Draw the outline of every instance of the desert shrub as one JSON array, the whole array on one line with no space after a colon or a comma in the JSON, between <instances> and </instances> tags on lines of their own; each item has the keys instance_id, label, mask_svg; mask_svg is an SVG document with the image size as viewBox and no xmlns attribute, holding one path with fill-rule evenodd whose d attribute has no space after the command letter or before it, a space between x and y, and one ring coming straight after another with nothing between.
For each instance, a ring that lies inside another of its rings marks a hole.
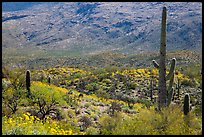
<instances>
[{"instance_id":1,"label":"desert shrub","mask_svg":"<svg viewBox=\"0 0 204 137\"><path fill-rule=\"evenodd\" d=\"M88 107L92 105L92 103L88 102L84 104L84 107L88 108Z\"/></svg>"},{"instance_id":2,"label":"desert shrub","mask_svg":"<svg viewBox=\"0 0 204 137\"><path fill-rule=\"evenodd\" d=\"M185 79L181 81L181 84L184 86L196 87L198 85L197 81L193 78L194 79Z\"/></svg>"},{"instance_id":3,"label":"desert shrub","mask_svg":"<svg viewBox=\"0 0 204 137\"><path fill-rule=\"evenodd\" d=\"M50 85L39 82L33 82L31 87L32 101L34 105L34 110L36 110L38 114L41 114L41 119L44 119L46 115L49 115L51 113L57 113L57 106L62 105L66 105L66 101L63 99L66 93L63 88L56 87L54 86L50 86Z\"/></svg>"},{"instance_id":4,"label":"desert shrub","mask_svg":"<svg viewBox=\"0 0 204 137\"><path fill-rule=\"evenodd\" d=\"M127 103L128 101L128 104L129 108L133 108L134 104L137 102L137 98L133 97L128 97L126 101Z\"/></svg>"},{"instance_id":5,"label":"desert shrub","mask_svg":"<svg viewBox=\"0 0 204 137\"><path fill-rule=\"evenodd\" d=\"M103 135L111 135L113 134L113 130L114 131L118 124L119 123L122 121L123 117L120 112L116 112L118 113L114 113L114 115L112 117L106 114L102 116L99 120L100 130L100 134Z\"/></svg>"},{"instance_id":6,"label":"desert shrub","mask_svg":"<svg viewBox=\"0 0 204 137\"><path fill-rule=\"evenodd\" d=\"M107 79L103 79L102 82L107 84L111 84L112 83L111 80L106 78Z\"/></svg>"},{"instance_id":7,"label":"desert shrub","mask_svg":"<svg viewBox=\"0 0 204 137\"><path fill-rule=\"evenodd\" d=\"M115 66L114 66L109 65L105 67L105 70L110 73L113 72L115 72L120 69L119 67Z\"/></svg>"},{"instance_id":8,"label":"desert shrub","mask_svg":"<svg viewBox=\"0 0 204 137\"><path fill-rule=\"evenodd\" d=\"M202 104L197 104L194 109L193 112L194 113L196 114L194 115L201 116L202 116Z\"/></svg>"},{"instance_id":9,"label":"desert shrub","mask_svg":"<svg viewBox=\"0 0 204 137\"><path fill-rule=\"evenodd\" d=\"M133 135L183 135L196 134L200 134L200 133L202 129L201 124L197 118L192 114L190 119L191 123L190 126L187 126L184 120L184 116L182 110L181 112L181 107L176 106L172 106L170 107L165 109L160 112L157 112L153 110L143 109L137 114L133 116L129 117L125 117L124 121L119 121L113 131L112 129L112 134Z\"/></svg>"},{"instance_id":10,"label":"desert shrub","mask_svg":"<svg viewBox=\"0 0 204 137\"><path fill-rule=\"evenodd\" d=\"M130 84L128 84L128 89L135 89L138 85L138 84L134 82L130 82Z\"/></svg>"},{"instance_id":11,"label":"desert shrub","mask_svg":"<svg viewBox=\"0 0 204 137\"><path fill-rule=\"evenodd\" d=\"M116 113L114 112L118 112L122 110L122 107L120 106L123 106L119 103L115 101L113 101L112 103L111 101L111 106L109 107L108 114L109 112L110 116L112 116Z\"/></svg>"},{"instance_id":12,"label":"desert shrub","mask_svg":"<svg viewBox=\"0 0 204 137\"><path fill-rule=\"evenodd\" d=\"M25 68L21 67L23 68L19 68L11 69L8 67L3 67L2 72L5 76L7 80L7 83L10 83L6 85L8 86L7 87L7 88L11 87L13 89L17 90L21 89L25 87ZM3 89L6 90L6 88Z\"/></svg>"},{"instance_id":13,"label":"desert shrub","mask_svg":"<svg viewBox=\"0 0 204 137\"><path fill-rule=\"evenodd\" d=\"M98 89L98 84L94 82L95 83L90 83L85 86L87 90L91 91L92 92Z\"/></svg>"},{"instance_id":14,"label":"desert shrub","mask_svg":"<svg viewBox=\"0 0 204 137\"><path fill-rule=\"evenodd\" d=\"M182 73L187 76L191 79L195 78L198 82L202 81L201 76L201 64L190 64L188 65L181 68L183 68L185 69L182 69Z\"/></svg>"},{"instance_id":15,"label":"desert shrub","mask_svg":"<svg viewBox=\"0 0 204 137\"><path fill-rule=\"evenodd\" d=\"M72 127L67 125L69 124L65 124L60 121L51 120L51 118L47 117L47 121L44 123L38 118L34 116L32 116L28 113L24 113L19 116L15 115L9 118L4 116L3 118L2 116L2 134L5 135L58 135L69 135L74 134L72 129L69 127ZM66 127L66 128L64 127L65 125Z\"/></svg>"},{"instance_id":16,"label":"desert shrub","mask_svg":"<svg viewBox=\"0 0 204 137\"><path fill-rule=\"evenodd\" d=\"M76 116L74 110L69 109L67 112L67 117L72 118Z\"/></svg>"},{"instance_id":17,"label":"desert shrub","mask_svg":"<svg viewBox=\"0 0 204 137\"><path fill-rule=\"evenodd\" d=\"M153 104L150 100L144 99L142 99L138 98L136 102L138 103L142 103L143 104L148 108L151 108L149 107L153 105Z\"/></svg>"},{"instance_id":18,"label":"desert shrub","mask_svg":"<svg viewBox=\"0 0 204 137\"><path fill-rule=\"evenodd\" d=\"M78 105L77 99L76 96L71 96L71 94L67 93L65 93L67 94L63 96L63 98L66 102L68 104L72 107L74 107Z\"/></svg>"},{"instance_id":19,"label":"desert shrub","mask_svg":"<svg viewBox=\"0 0 204 137\"><path fill-rule=\"evenodd\" d=\"M98 128L90 127L86 129L85 135L99 135L99 129Z\"/></svg>"},{"instance_id":20,"label":"desert shrub","mask_svg":"<svg viewBox=\"0 0 204 137\"><path fill-rule=\"evenodd\" d=\"M92 122L90 118L87 116L85 115L81 117L79 121L83 123L79 126L81 126L81 130L83 131L87 129L87 128L91 126Z\"/></svg>"},{"instance_id":21,"label":"desert shrub","mask_svg":"<svg viewBox=\"0 0 204 137\"><path fill-rule=\"evenodd\" d=\"M122 109L123 112L127 113L131 113L132 114L136 113L136 110L133 109L128 106L123 106Z\"/></svg>"},{"instance_id":22,"label":"desert shrub","mask_svg":"<svg viewBox=\"0 0 204 137\"><path fill-rule=\"evenodd\" d=\"M113 116L105 115L99 119L100 127L100 133L103 135L196 135L201 134L202 130L202 119L197 117L192 113L189 113L188 119L188 123L187 124L186 119L182 111L182 107L180 106L179 106L172 105L167 108L162 109L161 112L158 112L153 109L140 109L140 112L135 114L127 115L124 114L120 112L116 112Z\"/></svg>"},{"instance_id":23,"label":"desert shrub","mask_svg":"<svg viewBox=\"0 0 204 137\"><path fill-rule=\"evenodd\" d=\"M8 88L6 91L2 92L2 109L3 107L2 114L5 115L14 114L18 109L18 108L20 105L21 104L23 95L25 96L25 90L16 89Z\"/></svg>"},{"instance_id":24,"label":"desert shrub","mask_svg":"<svg viewBox=\"0 0 204 137\"><path fill-rule=\"evenodd\" d=\"M110 98L110 94L108 93L104 90L100 88L97 90L96 89L95 95L99 97L104 97L102 98L109 99Z\"/></svg>"},{"instance_id":25,"label":"desert shrub","mask_svg":"<svg viewBox=\"0 0 204 137\"><path fill-rule=\"evenodd\" d=\"M25 84L25 73L24 68L19 68L11 69L8 67L3 67L3 71L2 69L5 78L2 79L2 101L3 111L3 115L13 114L16 112L21 101L21 97L24 95L25 91L24 92Z\"/></svg>"}]
</instances>

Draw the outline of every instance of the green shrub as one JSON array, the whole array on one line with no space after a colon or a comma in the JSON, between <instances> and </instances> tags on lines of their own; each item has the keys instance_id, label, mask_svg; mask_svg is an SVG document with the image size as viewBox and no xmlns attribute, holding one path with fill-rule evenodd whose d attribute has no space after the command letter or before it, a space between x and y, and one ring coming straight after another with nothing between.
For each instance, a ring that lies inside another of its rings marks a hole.
<instances>
[{"instance_id":1,"label":"green shrub","mask_svg":"<svg viewBox=\"0 0 204 137\"><path fill-rule=\"evenodd\" d=\"M104 90L100 88L101 89L99 89L95 92L96 96L106 98L104 99L109 99L110 98L110 94L108 93Z\"/></svg>"},{"instance_id":2,"label":"green shrub","mask_svg":"<svg viewBox=\"0 0 204 137\"><path fill-rule=\"evenodd\" d=\"M90 83L85 86L87 90L92 91L94 91L98 89L98 84L94 82L95 83Z\"/></svg>"},{"instance_id":3,"label":"green shrub","mask_svg":"<svg viewBox=\"0 0 204 137\"><path fill-rule=\"evenodd\" d=\"M100 134L105 135L112 135L114 130L116 129L114 128L117 128L118 123L120 123L122 121L123 117L119 111L118 113L114 113L114 114L111 118L110 116L106 114L102 117L99 119L99 123L101 127L100 130Z\"/></svg>"},{"instance_id":4,"label":"green shrub","mask_svg":"<svg viewBox=\"0 0 204 137\"><path fill-rule=\"evenodd\" d=\"M88 108L88 107L92 105L90 102L86 102L88 103L84 104L84 107Z\"/></svg>"},{"instance_id":5,"label":"green shrub","mask_svg":"<svg viewBox=\"0 0 204 137\"><path fill-rule=\"evenodd\" d=\"M99 129L98 128L90 127L86 129L85 135L99 135Z\"/></svg>"},{"instance_id":6,"label":"green shrub","mask_svg":"<svg viewBox=\"0 0 204 137\"><path fill-rule=\"evenodd\" d=\"M65 95L65 92L59 91L63 89L53 86L49 86L48 84L44 84L40 82L36 82L32 84L31 89L32 96L31 96L34 106L34 110L38 111L36 112L42 115L41 118L42 119L44 119L47 114L48 116L51 112L56 111L57 111L57 106L64 105L66 105L66 101L63 99Z\"/></svg>"},{"instance_id":7,"label":"green shrub","mask_svg":"<svg viewBox=\"0 0 204 137\"><path fill-rule=\"evenodd\" d=\"M199 85L195 79L185 79L181 81L181 84L184 86L197 87L195 86Z\"/></svg>"},{"instance_id":8,"label":"green shrub","mask_svg":"<svg viewBox=\"0 0 204 137\"><path fill-rule=\"evenodd\" d=\"M23 114L16 116L18 115L13 115L13 116L9 118L7 117L2 117L2 134L5 135L69 135L79 133L79 131L71 126L70 123L67 123L63 121L59 121L51 120L51 118L46 116L47 120L46 122L41 121L38 117L32 116L28 113L23 113Z\"/></svg>"},{"instance_id":9,"label":"green shrub","mask_svg":"<svg viewBox=\"0 0 204 137\"><path fill-rule=\"evenodd\" d=\"M107 79L103 79L102 82L107 84L111 84L112 83L111 80L106 78Z\"/></svg>"},{"instance_id":10,"label":"green shrub","mask_svg":"<svg viewBox=\"0 0 204 137\"><path fill-rule=\"evenodd\" d=\"M202 126L201 122L195 115L191 113L189 126L187 126L185 122L184 117L181 106L174 106L172 105L167 108L161 110L161 112L156 112L155 110L149 109L141 109L139 113L128 116L118 112L112 117L105 115L104 117L100 118L101 132L102 134L113 135L195 135L200 134L202 130Z\"/></svg>"},{"instance_id":11,"label":"green shrub","mask_svg":"<svg viewBox=\"0 0 204 137\"><path fill-rule=\"evenodd\" d=\"M6 91L2 92L2 101L3 111L3 115L13 114L17 111L19 106L20 106L22 100L20 99L22 98L24 93L26 92L23 90L18 89L18 90L10 88L9 87Z\"/></svg>"}]
</instances>

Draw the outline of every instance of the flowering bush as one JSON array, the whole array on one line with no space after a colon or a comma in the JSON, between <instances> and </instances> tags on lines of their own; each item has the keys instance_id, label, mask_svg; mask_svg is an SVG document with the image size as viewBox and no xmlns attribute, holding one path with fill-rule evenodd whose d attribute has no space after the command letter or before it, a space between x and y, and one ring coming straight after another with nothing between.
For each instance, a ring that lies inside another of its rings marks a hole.
<instances>
[{"instance_id":1,"label":"flowering bush","mask_svg":"<svg viewBox=\"0 0 204 137\"><path fill-rule=\"evenodd\" d=\"M100 118L101 130L102 134L109 135L162 135L196 135L201 134L202 128L202 126L197 118L192 113L189 119L191 119L189 125L186 124L184 116L182 111L181 111L180 107L175 106L171 107L165 109L160 112L156 112L155 110L149 109L140 109L140 112L134 115L128 116L129 115L124 115L124 113L119 112L115 114L115 115L111 117L107 115L104 116Z\"/></svg>"},{"instance_id":2,"label":"flowering bush","mask_svg":"<svg viewBox=\"0 0 204 137\"><path fill-rule=\"evenodd\" d=\"M73 133L74 132L70 129L65 129L61 126L59 124L60 121L57 121L51 120L48 116L46 122L42 123L44 122L38 118L34 116L32 116L28 113L25 113L20 116L13 116L9 118L7 117L2 117L2 134L5 135L72 135Z\"/></svg>"},{"instance_id":3,"label":"flowering bush","mask_svg":"<svg viewBox=\"0 0 204 137\"><path fill-rule=\"evenodd\" d=\"M42 115L42 117L40 118L44 119L47 114L48 116L51 112L56 111L57 111L57 106L62 105L66 105L66 101L64 99L65 94L67 90L63 89L64 88L57 87L53 85L50 86L50 85L39 82L32 82L31 90L32 98L31 102L32 101L34 105L34 110L38 112L37 113Z\"/></svg>"}]
</instances>

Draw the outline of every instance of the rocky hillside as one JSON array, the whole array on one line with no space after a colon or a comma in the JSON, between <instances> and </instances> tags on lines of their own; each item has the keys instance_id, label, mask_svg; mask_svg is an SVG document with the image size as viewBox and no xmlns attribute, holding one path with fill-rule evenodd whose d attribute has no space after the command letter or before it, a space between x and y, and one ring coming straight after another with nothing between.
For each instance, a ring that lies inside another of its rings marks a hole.
<instances>
[{"instance_id":1,"label":"rocky hillside","mask_svg":"<svg viewBox=\"0 0 204 137\"><path fill-rule=\"evenodd\" d=\"M151 51L155 50L158 51L160 43L160 28L162 7L166 6L168 11L167 32L167 49L169 50L201 48L202 40L201 41L202 33L202 3L196 2L175 2L177 3L170 2L166 3L158 2L83 2L71 2L63 3L61 2L57 3L33 3L25 8L19 9L17 4L13 11L4 10L12 3L3 3L2 22L2 47L16 47L14 48L21 47L32 46L42 48L46 50L49 49L66 49L70 51L75 50L82 51L86 54L109 50L117 51L130 54L133 53L140 53L144 51Z\"/></svg>"}]
</instances>

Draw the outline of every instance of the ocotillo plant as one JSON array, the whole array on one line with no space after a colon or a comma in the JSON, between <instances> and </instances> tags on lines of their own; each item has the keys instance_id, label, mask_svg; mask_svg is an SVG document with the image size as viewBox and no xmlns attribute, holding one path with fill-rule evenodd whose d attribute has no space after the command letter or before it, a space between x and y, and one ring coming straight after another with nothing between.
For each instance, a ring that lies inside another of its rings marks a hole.
<instances>
[{"instance_id":1,"label":"ocotillo plant","mask_svg":"<svg viewBox=\"0 0 204 137\"><path fill-rule=\"evenodd\" d=\"M190 109L190 98L189 94L185 94L184 98L184 102L183 109L184 115L187 115L189 113Z\"/></svg>"},{"instance_id":2,"label":"ocotillo plant","mask_svg":"<svg viewBox=\"0 0 204 137\"><path fill-rule=\"evenodd\" d=\"M30 81L30 70L27 70L26 73L26 85L27 93L27 97L30 97L31 93L30 92L30 84L31 86Z\"/></svg>"},{"instance_id":3,"label":"ocotillo plant","mask_svg":"<svg viewBox=\"0 0 204 137\"><path fill-rule=\"evenodd\" d=\"M174 72L176 59L174 57L172 60L170 71L168 75L166 77L166 68L165 64L166 56L166 18L167 14L166 7L163 7L162 18L161 36L160 51L160 60L159 65L154 59L153 61L153 65L157 68L159 69L159 84L158 91L159 89L158 95L159 99L158 100L158 109L160 110L161 108L169 105L171 101L173 93L173 89L172 87L174 80ZM166 80L170 80L168 90L166 87Z\"/></svg>"}]
</instances>

